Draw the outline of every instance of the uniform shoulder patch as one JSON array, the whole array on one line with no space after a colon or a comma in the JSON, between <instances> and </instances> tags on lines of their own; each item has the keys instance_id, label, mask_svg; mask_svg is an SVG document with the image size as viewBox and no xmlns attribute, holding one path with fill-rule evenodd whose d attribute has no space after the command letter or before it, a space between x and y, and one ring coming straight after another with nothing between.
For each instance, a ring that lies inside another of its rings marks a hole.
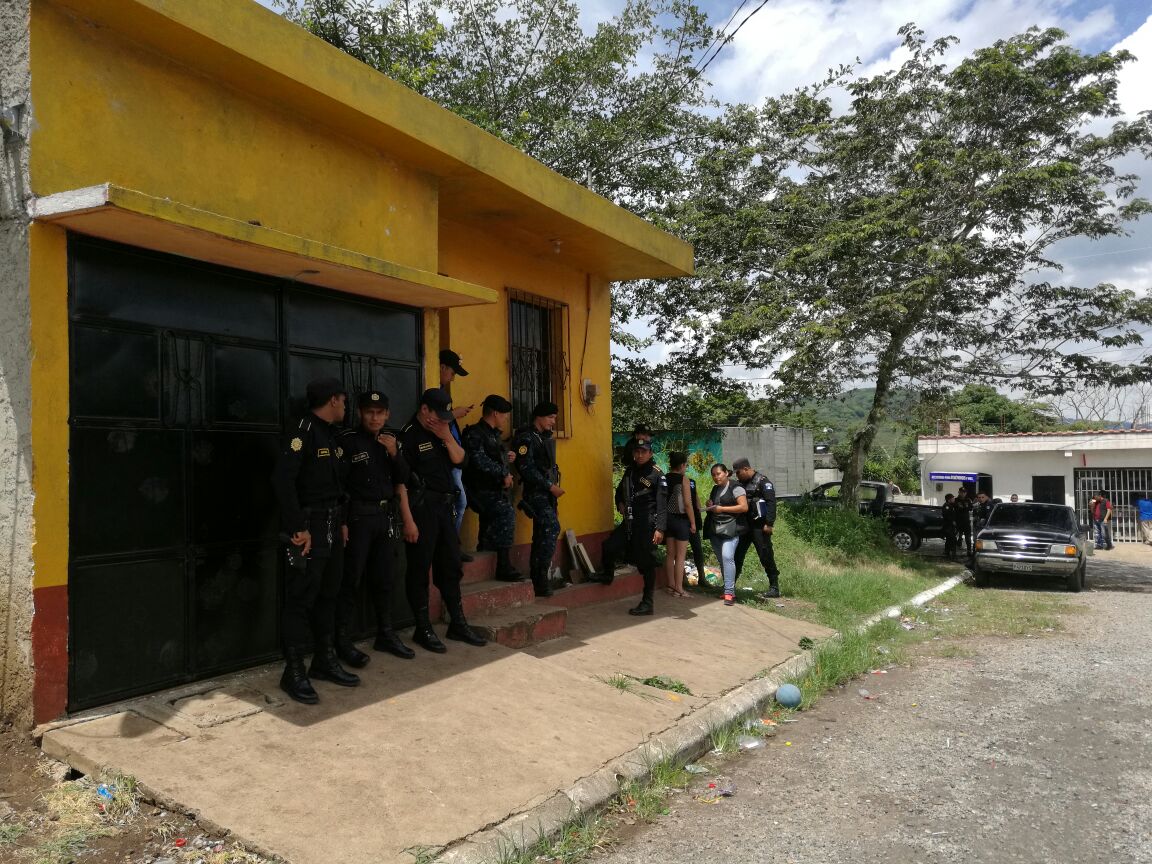
<instances>
[{"instance_id":1,"label":"uniform shoulder patch","mask_svg":"<svg viewBox=\"0 0 1152 864\"><path fill-rule=\"evenodd\" d=\"M360 452L353 455L351 461L355 463L367 460L369 459L369 454L366 452Z\"/></svg>"},{"instance_id":2,"label":"uniform shoulder patch","mask_svg":"<svg viewBox=\"0 0 1152 864\"><path fill-rule=\"evenodd\" d=\"M294 452L298 452L302 450L303 446L303 439L297 436L291 439L290 445L290 449Z\"/></svg>"},{"instance_id":3,"label":"uniform shoulder patch","mask_svg":"<svg viewBox=\"0 0 1152 864\"><path fill-rule=\"evenodd\" d=\"M418 446L419 452L428 452L433 450L434 446L432 442L421 442Z\"/></svg>"},{"instance_id":4,"label":"uniform shoulder patch","mask_svg":"<svg viewBox=\"0 0 1152 864\"><path fill-rule=\"evenodd\" d=\"M527 454L529 449L526 444L522 444L517 448L517 453L522 456Z\"/></svg>"},{"instance_id":5,"label":"uniform shoulder patch","mask_svg":"<svg viewBox=\"0 0 1152 864\"><path fill-rule=\"evenodd\" d=\"M342 458L344 454L344 452L343 448L338 446L336 449L336 454L337 458Z\"/></svg>"}]
</instances>

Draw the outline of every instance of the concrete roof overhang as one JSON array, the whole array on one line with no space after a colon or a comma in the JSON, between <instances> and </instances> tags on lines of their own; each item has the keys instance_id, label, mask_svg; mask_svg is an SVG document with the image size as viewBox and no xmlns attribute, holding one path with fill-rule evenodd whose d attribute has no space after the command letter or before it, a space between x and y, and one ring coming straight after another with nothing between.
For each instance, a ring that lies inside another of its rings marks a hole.
<instances>
[{"instance_id":1,"label":"concrete roof overhang","mask_svg":"<svg viewBox=\"0 0 1152 864\"><path fill-rule=\"evenodd\" d=\"M439 214L442 221L463 223L501 234L534 251L613 281L692 275L693 247L562 176L490 134L310 34L251 0L199 0L190 3L167 0L52 0L88 20L110 28L202 74L295 111L438 178L440 186Z\"/></svg>"},{"instance_id":2,"label":"concrete roof overhang","mask_svg":"<svg viewBox=\"0 0 1152 864\"><path fill-rule=\"evenodd\" d=\"M30 216L37 221L60 224L76 232L216 264L407 305L432 308L494 303L498 294L489 288L357 253L108 184L34 198L30 205Z\"/></svg>"}]
</instances>

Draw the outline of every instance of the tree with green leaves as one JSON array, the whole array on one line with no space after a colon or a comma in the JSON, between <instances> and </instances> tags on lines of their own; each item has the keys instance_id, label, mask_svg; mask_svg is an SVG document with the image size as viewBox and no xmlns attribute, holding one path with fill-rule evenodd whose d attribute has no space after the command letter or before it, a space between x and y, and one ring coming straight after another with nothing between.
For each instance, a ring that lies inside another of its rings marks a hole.
<instances>
[{"instance_id":1,"label":"tree with green leaves","mask_svg":"<svg viewBox=\"0 0 1152 864\"><path fill-rule=\"evenodd\" d=\"M585 34L580 25L578 3L568 0L279 0L287 17L332 44L512 144L558 172L628 208L645 213L684 193L682 164L699 133L705 108L712 106L700 62L720 40L703 13L689 0L627 0L620 12Z\"/></svg>"},{"instance_id":2,"label":"tree with green leaves","mask_svg":"<svg viewBox=\"0 0 1152 864\"><path fill-rule=\"evenodd\" d=\"M972 382L1002 382L1022 392L1057 393L1079 382L1123 382L1152 372L1148 357L1127 367L1104 360L1098 349L1142 344L1133 324L1152 322L1152 303L1109 285L1061 285L1051 246L1072 237L1098 238L1125 233L1125 224L1149 211L1150 203L1133 197L1137 178L1116 171L1117 161L1130 154L1152 155L1152 127L1147 116L1123 121L1116 97L1117 70L1135 58L1123 51L1084 54L1069 46L1060 30L1033 30L976 51L951 67L944 60L956 39L929 40L910 24L901 30L907 59L892 71L864 77L844 66L820 84L767 100L758 112L736 107L715 122L743 131L734 139L715 135L716 146L693 164L697 193L667 207L665 220L696 244L699 278L668 284L649 310L681 343L671 360L693 370L732 361L777 371L776 398L786 400L833 394L857 383L875 387L868 416L853 438L845 470L846 487L855 488L894 389L902 383L931 393Z\"/></svg>"}]
</instances>

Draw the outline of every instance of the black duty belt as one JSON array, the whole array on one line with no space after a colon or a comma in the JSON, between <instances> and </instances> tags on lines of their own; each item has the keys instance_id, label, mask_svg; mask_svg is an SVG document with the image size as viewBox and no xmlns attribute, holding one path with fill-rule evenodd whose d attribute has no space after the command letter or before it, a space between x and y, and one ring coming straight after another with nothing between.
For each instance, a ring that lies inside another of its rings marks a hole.
<instances>
[{"instance_id":1,"label":"black duty belt","mask_svg":"<svg viewBox=\"0 0 1152 864\"><path fill-rule=\"evenodd\" d=\"M330 513L340 508L340 502L336 500L329 501L311 502L302 506L302 509L305 514L320 513Z\"/></svg>"},{"instance_id":2,"label":"black duty belt","mask_svg":"<svg viewBox=\"0 0 1152 864\"><path fill-rule=\"evenodd\" d=\"M442 503L455 502L458 493L456 491L450 492L441 492L425 489L420 493L424 501Z\"/></svg>"},{"instance_id":3,"label":"black duty belt","mask_svg":"<svg viewBox=\"0 0 1152 864\"><path fill-rule=\"evenodd\" d=\"M350 503L350 510L353 515L371 515L388 512L393 499L385 499L383 500L352 500Z\"/></svg>"}]
</instances>

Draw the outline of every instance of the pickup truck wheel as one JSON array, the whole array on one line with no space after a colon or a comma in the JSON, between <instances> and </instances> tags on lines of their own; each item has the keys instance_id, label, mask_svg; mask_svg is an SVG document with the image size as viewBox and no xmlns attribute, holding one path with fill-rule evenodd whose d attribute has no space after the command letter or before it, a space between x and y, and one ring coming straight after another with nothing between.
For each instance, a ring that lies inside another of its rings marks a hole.
<instances>
[{"instance_id":1,"label":"pickup truck wheel","mask_svg":"<svg viewBox=\"0 0 1152 864\"><path fill-rule=\"evenodd\" d=\"M974 566L972 567L973 583L976 587L986 588L991 586L991 576L990 572L978 568Z\"/></svg>"},{"instance_id":2,"label":"pickup truck wheel","mask_svg":"<svg viewBox=\"0 0 1152 864\"><path fill-rule=\"evenodd\" d=\"M1085 582L1085 576L1086 564L1082 561L1079 567L1067 577L1066 586L1070 592L1077 593L1083 589Z\"/></svg>"},{"instance_id":3,"label":"pickup truck wheel","mask_svg":"<svg viewBox=\"0 0 1152 864\"><path fill-rule=\"evenodd\" d=\"M913 552L917 550L921 544L921 539L918 533L913 527L906 525L897 525L892 530L891 534L893 542L898 551L905 552Z\"/></svg>"}]
</instances>

